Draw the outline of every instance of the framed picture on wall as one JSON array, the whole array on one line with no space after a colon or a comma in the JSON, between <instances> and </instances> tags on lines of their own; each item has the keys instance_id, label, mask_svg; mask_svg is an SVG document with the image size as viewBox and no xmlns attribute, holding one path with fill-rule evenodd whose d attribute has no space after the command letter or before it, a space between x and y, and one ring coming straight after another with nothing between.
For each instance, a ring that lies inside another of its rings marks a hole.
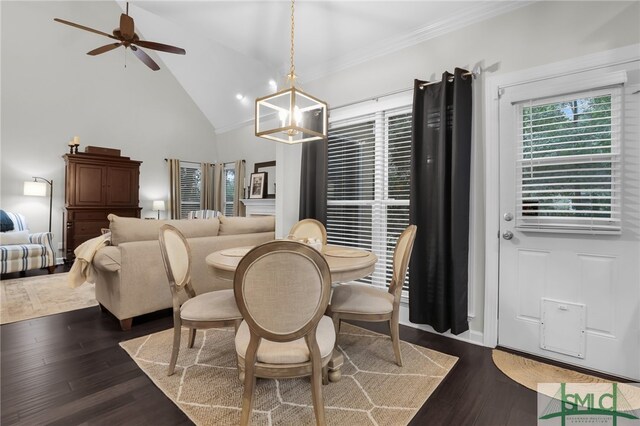
<instances>
[{"instance_id":1,"label":"framed picture on wall","mask_svg":"<svg viewBox=\"0 0 640 426\"><path fill-rule=\"evenodd\" d=\"M266 194L266 175L265 171L260 173L252 173L250 177L250 188L249 199L258 198L264 198Z\"/></svg>"}]
</instances>

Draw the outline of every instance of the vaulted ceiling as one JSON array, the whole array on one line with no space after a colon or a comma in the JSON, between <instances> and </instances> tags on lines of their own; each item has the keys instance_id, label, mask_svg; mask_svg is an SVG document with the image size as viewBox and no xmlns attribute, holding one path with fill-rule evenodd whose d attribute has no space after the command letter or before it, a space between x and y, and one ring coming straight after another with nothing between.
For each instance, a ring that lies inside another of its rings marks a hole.
<instances>
[{"instance_id":1,"label":"vaulted ceiling","mask_svg":"<svg viewBox=\"0 0 640 426\"><path fill-rule=\"evenodd\" d=\"M289 66L290 1L139 1L130 4L129 12L134 18L142 38L179 46L187 50L187 56L164 54L155 55L175 76L212 124L218 133L251 121L254 113L253 102L256 97L271 93L268 81L272 79L281 84ZM295 58L296 70L301 85L330 73L420 42L481 20L501 14L527 3L520 1L319 1L299 0L296 4ZM238 92L246 97L241 100L235 99ZM118 2L124 8L124 2Z\"/></svg>"}]
</instances>

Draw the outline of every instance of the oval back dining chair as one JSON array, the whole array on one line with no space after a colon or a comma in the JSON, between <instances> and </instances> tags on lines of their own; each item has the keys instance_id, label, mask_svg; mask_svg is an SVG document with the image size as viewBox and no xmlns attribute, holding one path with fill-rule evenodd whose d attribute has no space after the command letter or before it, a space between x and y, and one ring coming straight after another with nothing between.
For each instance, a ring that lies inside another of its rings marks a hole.
<instances>
[{"instance_id":1,"label":"oval back dining chair","mask_svg":"<svg viewBox=\"0 0 640 426\"><path fill-rule=\"evenodd\" d=\"M323 245L327 245L327 234L326 229L322 223L314 219L303 219L294 224L289 233L288 238L293 239L313 238L321 241Z\"/></svg>"},{"instance_id":2,"label":"oval back dining chair","mask_svg":"<svg viewBox=\"0 0 640 426\"><path fill-rule=\"evenodd\" d=\"M375 322L389 321L390 332L397 365L402 366L402 360L399 341L399 305L403 286L417 230L416 225L410 225L402 232L397 241L393 257L393 272L388 291L367 285L351 284L346 284L338 286L334 289L329 312L332 316L337 333L339 334L341 320L355 320Z\"/></svg>"},{"instance_id":3,"label":"oval back dining chair","mask_svg":"<svg viewBox=\"0 0 640 426\"><path fill-rule=\"evenodd\" d=\"M331 318L324 315L330 297L331 283L330 271L326 261L319 252L304 244L292 241L273 241L257 247L244 256L237 267L234 279L234 288L236 300L244 319L239 328L235 340L239 366L244 370L240 377L244 376L244 389L241 424L248 424L251 415L256 378L291 378L311 376L311 388L317 425L324 425L324 405L322 395L322 383L326 383L327 366L331 358L336 338L335 329Z\"/></svg>"},{"instance_id":4,"label":"oval back dining chair","mask_svg":"<svg viewBox=\"0 0 640 426\"><path fill-rule=\"evenodd\" d=\"M172 351L168 369L169 376L174 373L180 346L182 325L189 328L189 336L188 347L192 348L194 344L196 329L219 328L233 326L237 329L242 319L241 314L237 307L232 289L215 291L196 295L191 283L191 252L187 241L181 232L171 225L165 224L160 229L159 238L162 257L170 287L173 303L174 335ZM184 303L180 304L180 291L185 290L188 298Z\"/></svg>"}]
</instances>

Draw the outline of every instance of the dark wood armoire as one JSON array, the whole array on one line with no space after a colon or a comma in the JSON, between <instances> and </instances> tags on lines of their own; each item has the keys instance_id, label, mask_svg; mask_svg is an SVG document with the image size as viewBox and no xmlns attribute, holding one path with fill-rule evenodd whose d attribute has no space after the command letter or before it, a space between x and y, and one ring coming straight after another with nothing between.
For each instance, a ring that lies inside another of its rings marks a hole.
<instances>
[{"instance_id":1,"label":"dark wood armoire","mask_svg":"<svg viewBox=\"0 0 640 426\"><path fill-rule=\"evenodd\" d=\"M118 155L107 155L82 152L63 155L65 162L65 214L64 251L66 260L70 261L75 258L74 251L78 246L89 239L101 235L101 228L109 228L108 214L112 213L119 216L132 217L140 217L139 196L139 169L142 162Z\"/></svg>"}]
</instances>

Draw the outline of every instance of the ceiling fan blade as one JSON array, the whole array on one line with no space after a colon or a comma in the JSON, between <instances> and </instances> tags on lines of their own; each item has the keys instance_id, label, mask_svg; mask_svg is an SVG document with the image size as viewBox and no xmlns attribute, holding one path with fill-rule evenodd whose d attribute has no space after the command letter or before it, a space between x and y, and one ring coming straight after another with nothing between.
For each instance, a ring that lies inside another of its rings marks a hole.
<instances>
[{"instance_id":1,"label":"ceiling fan blade","mask_svg":"<svg viewBox=\"0 0 640 426\"><path fill-rule=\"evenodd\" d=\"M68 21L57 18L54 18L54 21L68 25L74 27L87 31L91 32L108 37L113 39L117 39L117 38L110 34L97 30L78 24Z\"/></svg>"},{"instance_id":2,"label":"ceiling fan blade","mask_svg":"<svg viewBox=\"0 0 640 426\"><path fill-rule=\"evenodd\" d=\"M159 70L160 68L155 61L143 51L139 49L136 46L132 45L130 47L136 57L139 59L151 69L155 71Z\"/></svg>"},{"instance_id":3,"label":"ceiling fan blade","mask_svg":"<svg viewBox=\"0 0 640 426\"><path fill-rule=\"evenodd\" d=\"M134 35L134 21L131 17L126 14L121 14L120 25L119 29L124 39L129 40L133 39Z\"/></svg>"},{"instance_id":4,"label":"ceiling fan blade","mask_svg":"<svg viewBox=\"0 0 640 426\"><path fill-rule=\"evenodd\" d=\"M108 44L95 49L89 52L87 52L87 54L93 56L108 52L122 45L122 43L115 43L111 44Z\"/></svg>"},{"instance_id":5,"label":"ceiling fan blade","mask_svg":"<svg viewBox=\"0 0 640 426\"><path fill-rule=\"evenodd\" d=\"M169 45L148 41L139 40L134 42L134 44L150 49L164 52L178 54L183 55L187 54L185 50L181 48Z\"/></svg>"}]
</instances>

